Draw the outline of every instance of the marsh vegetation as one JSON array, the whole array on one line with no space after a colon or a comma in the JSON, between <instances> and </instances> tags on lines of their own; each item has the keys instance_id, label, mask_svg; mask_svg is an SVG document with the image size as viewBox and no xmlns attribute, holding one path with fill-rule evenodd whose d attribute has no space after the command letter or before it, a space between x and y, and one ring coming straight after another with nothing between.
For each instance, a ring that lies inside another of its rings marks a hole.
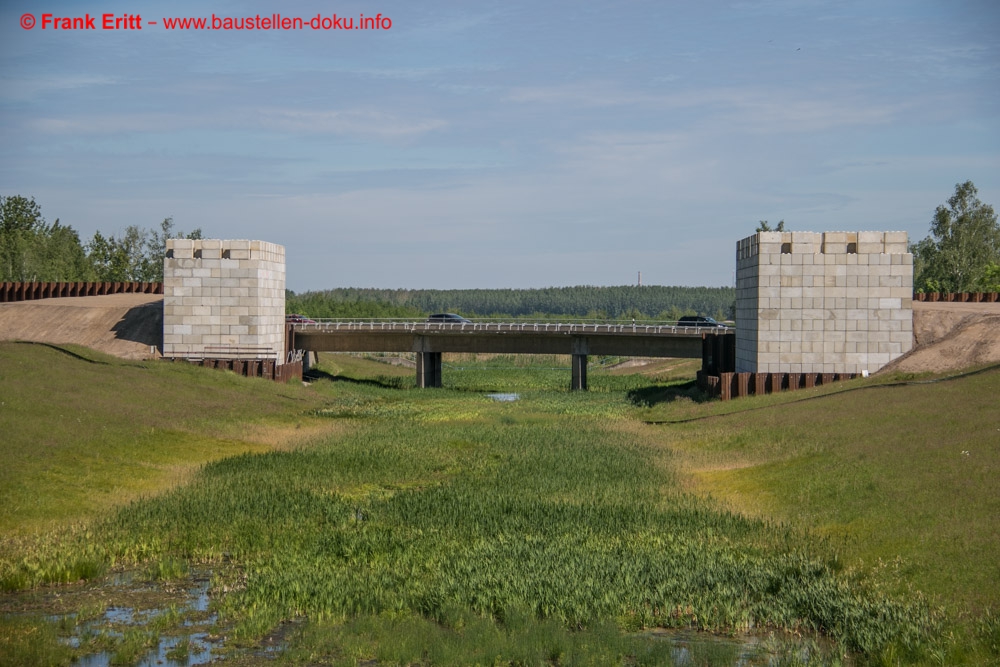
<instances>
[{"instance_id":1,"label":"marsh vegetation","mask_svg":"<svg viewBox=\"0 0 1000 667\"><path fill-rule=\"evenodd\" d=\"M82 360L48 347L0 343L0 426L11 435L0 447L10 465L0 476L5 512L0 563L2 613L0 661L60 665L89 652L147 654L171 638L162 660L185 665L208 637L225 637L211 653L244 664L276 658L290 663L375 664L975 664L997 658L997 498L990 481L1000 466L995 418L988 401L1000 384L996 370L936 384L865 388L875 380L726 404L694 400L689 379L676 361L632 373L593 369L591 393L566 392L567 373L551 358L517 372L514 359L447 359L444 390L409 390L410 370L345 355L324 355L319 378L308 387L272 384L199 368L115 361L78 350ZM87 641L68 641L109 607L170 608L153 591L190 591L198 578L208 579L206 610L191 610L181 602L154 624L105 632L92 624ZM125 575L150 593L143 603L126 599L136 589L107 587ZM492 391L517 392L519 401L497 402L484 395Z\"/></svg>"}]
</instances>

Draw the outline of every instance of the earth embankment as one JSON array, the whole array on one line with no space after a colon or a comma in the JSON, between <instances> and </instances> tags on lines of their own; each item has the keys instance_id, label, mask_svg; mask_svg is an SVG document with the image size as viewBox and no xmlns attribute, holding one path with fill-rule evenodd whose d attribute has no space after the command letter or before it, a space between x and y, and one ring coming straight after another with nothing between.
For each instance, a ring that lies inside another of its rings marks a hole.
<instances>
[{"instance_id":1,"label":"earth embankment","mask_svg":"<svg viewBox=\"0 0 1000 667\"><path fill-rule=\"evenodd\" d=\"M13 340L59 344L78 344L125 359L142 359L160 357L162 349L163 311L163 296L155 294L116 294L102 296L55 298L0 304L0 340Z\"/></svg>"},{"instance_id":2,"label":"earth embankment","mask_svg":"<svg viewBox=\"0 0 1000 667\"><path fill-rule=\"evenodd\" d=\"M987 364L1000 363L1000 303L913 302L914 348L908 353L883 368L880 372L943 372Z\"/></svg>"},{"instance_id":3,"label":"earth embankment","mask_svg":"<svg viewBox=\"0 0 1000 667\"><path fill-rule=\"evenodd\" d=\"M163 295L147 294L117 294L103 296L59 298L0 304L0 340L17 340L58 344L79 344L122 358L141 359L161 356L162 347ZM941 372L1000 362L1000 303L971 303L913 302L914 349L885 367L882 371L923 372Z\"/></svg>"}]
</instances>

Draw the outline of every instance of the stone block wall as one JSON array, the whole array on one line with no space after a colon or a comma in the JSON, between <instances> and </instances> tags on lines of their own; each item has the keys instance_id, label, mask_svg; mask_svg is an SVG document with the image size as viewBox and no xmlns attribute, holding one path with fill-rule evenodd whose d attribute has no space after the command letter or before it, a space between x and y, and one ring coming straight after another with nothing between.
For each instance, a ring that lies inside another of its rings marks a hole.
<instances>
[{"instance_id":1,"label":"stone block wall","mask_svg":"<svg viewBox=\"0 0 1000 667\"><path fill-rule=\"evenodd\" d=\"M164 318L163 356L169 358L225 358L272 359L279 364L284 361L285 312L285 252L283 246L262 241L203 239L172 239L167 241L166 256L164 260Z\"/></svg>"},{"instance_id":2,"label":"stone block wall","mask_svg":"<svg viewBox=\"0 0 1000 667\"><path fill-rule=\"evenodd\" d=\"M912 299L913 257L908 251L907 232L761 232L737 242L736 372L827 373L852 373L873 372L912 349Z\"/></svg>"}]
</instances>

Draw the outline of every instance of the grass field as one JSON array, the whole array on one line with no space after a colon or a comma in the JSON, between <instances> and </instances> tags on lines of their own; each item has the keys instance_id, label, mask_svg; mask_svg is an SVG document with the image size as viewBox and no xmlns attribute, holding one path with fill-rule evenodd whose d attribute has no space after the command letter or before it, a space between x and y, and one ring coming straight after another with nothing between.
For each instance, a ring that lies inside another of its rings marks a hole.
<instances>
[{"instance_id":1,"label":"grass field","mask_svg":"<svg viewBox=\"0 0 1000 667\"><path fill-rule=\"evenodd\" d=\"M722 403L702 401L685 381L685 365L667 362L642 372L591 371L592 393L567 393L568 371L551 361L445 359L444 390L412 390L412 371L346 355L324 355L323 378L308 386L274 384L183 365L124 363L83 350L1 343L0 353L0 453L8 463L0 473L2 518L0 663L66 664L75 655L105 651L128 663L157 642L154 633L184 637L190 617L176 609L151 630L91 631L77 649L60 642L115 601L99 583L124 572L177 590L203 570L210 570L214 631L230 638L223 652L238 663L256 663L254 648L280 639L283 661L295 663L370 664L704 664L987 664L1000 658L998 496L997 370L934 384L866 388L877 379L814 391ZM648 633L655 628L701 631L679 644ZM518 392L519 401L499 404L483 396L488 391ZM58 608L72 620L46 621Z\"/></svg>"},{"instance_id":2,"label":"grass field","mask_svg":"<svg viewBox=\"0 0 1000 667\"><path fill-rule=\"evenodd\" d=\"M955 615L976 615L1000 602L1000 493L995 484L1000 468L1000 413L997 409L1000 369L992 369L930 384L920 380L895 386L867 386L823 398L787 404L780 410L758 408L768 399L743 399L743 412L662 427L657 439L671 451L692 488L716 498L723 506L747 515L774 518L827 538L849 563L872 565L881 562L897 571L900 586L914 586ZM669 409L659 406L646 413L653 420L671 415Z\"/></svg>"}]
</instances>

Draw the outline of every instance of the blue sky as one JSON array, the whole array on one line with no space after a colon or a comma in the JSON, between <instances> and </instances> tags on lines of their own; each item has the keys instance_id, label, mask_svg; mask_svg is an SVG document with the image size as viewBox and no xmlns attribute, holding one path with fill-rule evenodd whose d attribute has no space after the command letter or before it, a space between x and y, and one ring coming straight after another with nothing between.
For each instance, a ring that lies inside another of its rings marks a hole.
<instances>
[{"instance_id":1,"label":"blue sky","mask_svg":"<svg viewBox=\"0 0 1000 667\"><path fill-rule=\"evenodd\" d=\"M288 288L300 291L340 286L438 288L631 284L641 270L644 285L732 285L736 241L752 233L760 218L802 231L905 230L913 241L926 236L933 212L965 179L974 181L984 202L1000 206L1000 2L949 0L526 2L304 1L52 2L4 2L0 12L0 194L34 196L46 218L74 226L82 235L121 233L131 223L153 229L168 215L182 231L200 227L207 237L263 239L285 245L288 255ZM392 28L378 31L167 31L163 17L206 17L388 15ZM42 14L80 15L141 14L143 30L65 32L41 28ZM34 30L20 27L25 12L37 17Z\"/></svg>"}]
</instances>

